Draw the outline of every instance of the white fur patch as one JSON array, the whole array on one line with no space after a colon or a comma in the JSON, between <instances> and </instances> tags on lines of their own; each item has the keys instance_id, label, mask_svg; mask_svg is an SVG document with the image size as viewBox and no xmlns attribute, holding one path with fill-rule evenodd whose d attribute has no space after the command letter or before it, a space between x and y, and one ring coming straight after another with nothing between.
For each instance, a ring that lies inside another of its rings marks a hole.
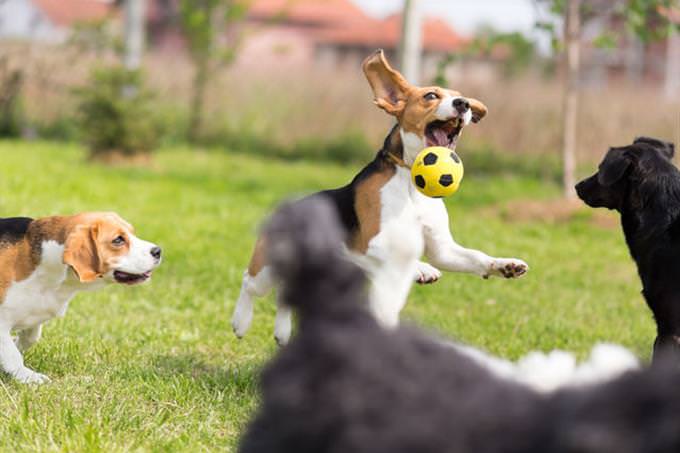
<instances>
[{"instance_id":1,"label":"white fur patch","mask_svg":"<svg viewBox=\"0 0 680 453\"><path fill-rule=\"evenodd\" d=\"M495 357L487 353L469 346L448 342L444 343L467 355L499 377L516 381L541 392L550 392L563 387L589 385L613 379L628 371L638 369L640 365L636 357L628 350L622 346L611 344L598 344L594 346L588 359L579 364L572 353L559 350L555 350L548 353L532 352L525 356L515 363Z\"/></svg>"},{"instance_id":2,"label":"white fur patch","mask_svg":"<svg viewBox=\"0 0 680 453\"><path fill-rule=\"evenodd\" d=\"M459 117L460 113L454 108L453 103L456 99L465 99L460 96L445 96L441 101L435 113L438 120L446 121L450 119ZM464 120L464 125L468 125L472 119L472 112L469 108L462 116L463 122Z\"/></svg>"},{"instance_id":3,"label":"white fur patch","mask_svg":"<svg viewBox=\"0 0 680 453\"><path fill-rule=\"evenodd\" d=\"M5 329L22 329L34 327L54 317L65 313L68 302L75 292L75 278L68 284L68 266L63 263L63 254L64 246L54 241L44 241L42 245L42 252L40 264L27 279L10 285L5 295L4 303L0 307L0 326Z\"/></svg>"},{"instance_id":4,"label":"white fur patch","mask_svg":"<svg viewBox=\"0 0 680 453\"><path fill-rule=\"evenodd\" d=\"M411 132L407 132L400 128L399 130L403 146L403 160L407 165L411 166L417 156L427 145L425 138L419 136L415 133Z\"/></svg>"}]
</instances>

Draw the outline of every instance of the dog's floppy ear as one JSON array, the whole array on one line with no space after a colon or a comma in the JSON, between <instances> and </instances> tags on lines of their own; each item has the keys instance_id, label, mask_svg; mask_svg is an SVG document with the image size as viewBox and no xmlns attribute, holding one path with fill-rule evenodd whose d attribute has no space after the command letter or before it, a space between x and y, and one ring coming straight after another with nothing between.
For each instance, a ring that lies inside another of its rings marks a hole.
<instances>
[{"instance_id":1,"label":"dog's floppy ear","mask_svg":"<svg viewBox=\"0 0 680 453\"><path fill-rule=\"evenodd\" d=\"M472 122L477 123L487 114L488 110L486 106L480 101L476 99L472 98L467 98L468 102L469 102L472 113Z\"/></svg>"},{"instance_id":2,"label":"dog's floppy ear","mask_svg":"<svg viewBox=\"0 0 680 453\"><path fill-rule=\"evenodd\" d=\"M77 225L68 236L65 243L65 247L63 255L63 262L73 268L81 282L91 282L102 275L101 268L101 262L95 240L97 236L98 227L95 223L94 225Z\"/></svg>"},{"instance_id":3,"label":"dog's floppy ear","mask_svg":"<svg viewBox=\"0 0 680 453\"><path fill-rule=\"evenodd\" d=\"M662 152L664 156L671 160L673 159L674 155L675 147L672 142L668 142L654 138L642 136L635 138L633 144L646 144L652 146Z\"/></svg>"},{"instance_id":4,"label":"dog's floppy ear","mask_svg":"<svg viewBox=\"0 0 680 453\"><path fill-rule=\"evenodd\" d=\"M612 185L622 178L625 173L632 163L629 155L622 149L610 149L599 167L598 176L598 182L603 186L607 187Z\"/></svg>"},{"instance_id":5,"label":"dog's floppy ear","mask_svg":"<svg viewBox=\"0 0 680 453\"><path fill-rule=\"evenodd\" d=\"M395 116L399 116L405 107L408 94L412 87L401 74L390 66L385 57L383 50L381 48L362 62L362 68L374 94L374 103L388 113Z\"/></svg>"}]
</instances>

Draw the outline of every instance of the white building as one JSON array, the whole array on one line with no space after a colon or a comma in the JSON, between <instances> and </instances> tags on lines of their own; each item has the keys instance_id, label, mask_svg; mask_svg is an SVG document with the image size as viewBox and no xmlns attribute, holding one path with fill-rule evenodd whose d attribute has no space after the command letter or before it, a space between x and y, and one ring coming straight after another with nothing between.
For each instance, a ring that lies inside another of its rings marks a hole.
<instances>
[{"instance_id":1,"label":"white building","mask_svg":"<svg viewBox=\"0 0 680 453\"><path fill-rule=\"evenodd\" d=\"M68 36L69 31L73 25L79 22L95 21L103 19L113 11L113 2L109 0L0 0L0 39L34 40L52 43L63 42Z\"/></svg>"}]
</instances>

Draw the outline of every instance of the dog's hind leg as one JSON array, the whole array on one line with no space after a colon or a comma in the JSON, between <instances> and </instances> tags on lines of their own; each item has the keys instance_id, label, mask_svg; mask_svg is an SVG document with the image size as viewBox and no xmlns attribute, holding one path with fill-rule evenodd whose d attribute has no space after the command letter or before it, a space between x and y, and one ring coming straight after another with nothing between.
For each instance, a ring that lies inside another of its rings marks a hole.
<instances>
[{"instance_id":1,"label":"dog's hind leg","mask_svg":"<svg viewBox=\"0 0 680 453\"><path fill-rule=\"evenodd\" d=\"M242 338L249 328L252 320L254 299L258 297L262 297L268 294L272 289L275 283L270 270L269 266L265 266L255 275L251 275L249 271L245 271L239 296L234 311L232 318L232 327L235 334L238 338Z\"/></svg>"},{"instance_id":2,"label":"dog's hind leg","mask_svg":"<svg viewBox=\"0 0 680 453\"><path fill-rule=\"evenodd\" d=\"M400 224L395 223L385 227L383 231L371 241L364 259L357 262L370 276L371 284L369 291L369 308L381 326L389 329L398 327L399 322L399 315L406 303L413 281L411 276L416 274L419 264L418 258L423 252L423 239L417 228L405 228Z\"/></svg>"},{"instance_id":3,"label":"dog's hind leg","mask_svg":"<svg viewBox=\"0 0 680 453\"><path fill-rule=\"evenodd\" d=\"M30 348L34 344L41 338L42 325L38 325L32 328L23 330L19 332L15 340L15 343L19 351L23 352Z\"/></svg>"}]
</instances>

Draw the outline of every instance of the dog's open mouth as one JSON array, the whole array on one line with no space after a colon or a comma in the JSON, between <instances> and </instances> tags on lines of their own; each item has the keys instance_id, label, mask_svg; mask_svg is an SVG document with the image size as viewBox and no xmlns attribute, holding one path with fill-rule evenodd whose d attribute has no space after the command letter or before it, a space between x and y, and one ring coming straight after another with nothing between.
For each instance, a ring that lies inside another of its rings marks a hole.
<instances>
[{"instance_id":1,"label":"dog's open mouth","mask_svg":"<svg viewBox=\"0 0 680 453\"><path fill-rule=\"evenodd\" d=\"M457 140L464 123L462 119L458 118L453 118L446 121L436 120L430 123L426 126L425 135L428 146L438 146L447 147L451 149L455 148Z\"/></svg>"},{"instance_id":2,"label":"dog's open mouth","mask_svg":"<svg viewBox=\"0 0 680 453\"><path fill-rule=\"evenodd\" d=\"M134 274L121 271L114 271L113 275L116 282L131 285L141 283L147 280L151 277L151 271L146 272L141 274Z\"/></svg>"}]
</instances>

